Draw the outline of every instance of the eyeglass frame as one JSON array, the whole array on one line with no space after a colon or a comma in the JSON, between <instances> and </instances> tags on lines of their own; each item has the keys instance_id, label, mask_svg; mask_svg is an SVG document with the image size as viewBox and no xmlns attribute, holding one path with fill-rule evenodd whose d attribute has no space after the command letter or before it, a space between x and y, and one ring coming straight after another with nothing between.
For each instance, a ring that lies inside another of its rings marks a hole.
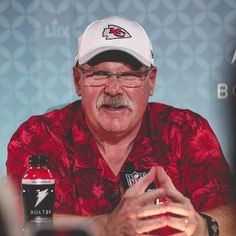
<instances>
[{"instance_id":1,"label":"eyeglass frame","mask_svg":"<svg viewBox=\"0 0 236 236\"><path fill-rule=\"evenodd\" d=\"M152 67L153 66L147 67L146 66L146 70L142 72L140 71L125 71L117 73L109 72L111 71L101 70L89 70L85 69L80 66L77 65L76 68L81 71L80 72L86 76L86 72L87 73L98 72L102 72L106 75L104 75L104 79L106 79L106 81L104 84L96 85L89 85L92 87L101 87L108 84L110 77L115 76L118 80L121 86L124 87L133 88L140 87L145 79L146 78L142 78L146 76L147 76L148 73ZM122 75L126 74L130 74L128 73L136 73L139 78L140 83L141 81L140 85L129 86L125 85L122 84L122 80L119 78L122 78ZM86 77L86 79L91 78L91 77ZM88 76L88 73L87 75Z\"/></svg>"}]
</instances>

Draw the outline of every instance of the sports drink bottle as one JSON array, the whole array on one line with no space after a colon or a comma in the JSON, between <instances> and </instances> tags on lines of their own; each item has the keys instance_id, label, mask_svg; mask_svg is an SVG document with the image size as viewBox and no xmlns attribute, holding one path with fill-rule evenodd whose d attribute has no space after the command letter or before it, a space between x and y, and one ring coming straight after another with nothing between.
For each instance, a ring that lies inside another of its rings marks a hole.
<instances>
[{"instance_id":1,"label":"sports drink bottle","mask_svg":"<svg viewBox=\"0 0 236 236\"><path fill-rule=\"evenodd\" d=\"M39 223L52 221L54 201L55 197L55 180L47 166L48 164L48 157L40 155L34 155L29 157L29 167L22 179L22 196L24 209L25 221L26 224L30 222L35 224Z\"/></svg>"}]
</instances>

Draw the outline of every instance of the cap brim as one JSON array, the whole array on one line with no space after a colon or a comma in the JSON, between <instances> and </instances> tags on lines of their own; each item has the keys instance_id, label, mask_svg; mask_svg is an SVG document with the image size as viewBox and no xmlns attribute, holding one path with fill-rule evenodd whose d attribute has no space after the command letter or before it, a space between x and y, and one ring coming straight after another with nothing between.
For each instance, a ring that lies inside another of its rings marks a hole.
<instances>
[{"instance_id":1,"label":"cap brim","mask_svg":"<svg viewBox=\"0 0 236 236\"><path fill-rule=\"evenodd\" d=\"M87 63L90 60L101 53L112 50L124 51L123 52L127 53L136 59L141 63L144 65L148 66L152 66L151 65L150 61L149 61L141 55L133 51L128 48L126 48L118 46L102 46L94 49L81 56L79 56L78 53L75 59L77 64L77 60L78 61L80 65Z\"/></svg>"}]
</instances>

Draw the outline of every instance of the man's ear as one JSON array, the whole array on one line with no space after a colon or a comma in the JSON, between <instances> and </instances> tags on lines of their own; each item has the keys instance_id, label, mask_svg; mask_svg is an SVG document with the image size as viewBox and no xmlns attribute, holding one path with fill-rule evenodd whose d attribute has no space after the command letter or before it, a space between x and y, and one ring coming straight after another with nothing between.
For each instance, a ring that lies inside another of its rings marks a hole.
<instances>
[{"instance_id":1,"label":"man's ear","mask_svg":"<svg viewBox=\"0 0 236 236\"><path fill-rule=\"evenodd\" d=\"M80 73L79 69L75 66L74 65L73 70L74 86L75 86L76 92L78 96L81 96L81 92L80 77Z\"/></svg>"},{"instance_id":2,"label":"man's ear","mask_svg":"<svg viewBox=\"0 0 236 236\"><path fill-rule=\"evenodd\" d=\"M149 76L149 96L152 96L154 92L156 80L157 80L157 67L152 67L151 69L150 67Z\"/></svg>"}]
</instances>

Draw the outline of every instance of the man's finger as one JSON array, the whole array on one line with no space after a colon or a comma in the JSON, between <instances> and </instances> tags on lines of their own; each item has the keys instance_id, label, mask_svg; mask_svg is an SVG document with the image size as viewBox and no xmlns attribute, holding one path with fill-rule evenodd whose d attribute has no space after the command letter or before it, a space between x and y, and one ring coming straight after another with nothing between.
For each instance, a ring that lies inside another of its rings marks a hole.
<instances>
[{"instance_id":1,"label":"man's finger","mask_svg":"<svg viewBox=\"0 0 236 236\"><path fill-rule=\"evenodd\" d=\"M139 195L135 200L135 204L139 206L146 206L149 210L148 205L151 208L155 207L155 203L157 199L162 198L165 194L165 190L160 188L156 190L152 190ZM144 210L142 209L144 208L140 208L140 211Z\"/></svg>"},{"instance_id":2,"label":"man's finger","mask_svg":"<svg viewBox=\"0 0 236 236\"><path fill-rule=\"evenodd\" d=\"M191 232L192 230L192 224L186 219L188 218L181 218L169 216L161 215L162 216L153 217L150 219L143 220L139 220L137 223L137 232L140 233L150 232L151 231L160 229L164 227L168 226L172 228L186 233L183 235L187 235L186 232Z\"/></svg>"},{"instance_id":3,"label":"man's finger","mask_svg":"<svg viewBox=\"0 0 236 236\"><path fill-rule=\"evenodd\" d=\"M182 207L181 204L171 203L164 203L162 204L150 205L145 208L139 209L137 211L137 217L142 218L151 216L164 214L169 213L171 213L182 217L186 217L189 216L189 210L185 208Z\"/></svg>"},{"instance_id":4,"label":"man's finger","mask_svg":"<svg viewBox=\"0 0 236 236\"><path fill-rule=\"evenodd\" d=\"M191 227L192 228L191 224L188 219L189 218L182 217L184 218L173 217L175 216L169 216L167 219L167 226L171 227L173 228L184 232L189 231L188 227Z\"/></svg>"},{"instance_id":5,"label":"man's finger","mask_svg":"<svg viewBox=\"0 0 236 236\"><path fill-rule=\"evenodd\" d=\"M155 178L155 167L152 167L148 173L144 176L139 179L135 184L126 191L125 196L130 197L139 195L143 193L144 193L148 186L152 183Z\"/></svg>"},{"instance_id":6,"label":"man's finger","mask_svg":"<svg viewBox=\"0 0 236 236\"><path fill-rule=\"evenodd\" d=\"M182 204L170 202L168 203L168 202L166 203L159 206L160 215L162 212L162 214L166 213L170 213L180 216L184 217L188 217L190 214L191 210L187 208L184 208Z\"/></svg>"},{"instance_id":7,"label":"man's finger","mask_svg":"<svg viewBox=\"0 0 236 236\"><path fill-rule=\"evenodd\" d=\"M176 189L177 190L169 189L167 190L166 191L166 200L169 201L167 200L174 201L180 203L185 203L186 199L186 197L180 192Z\"/></svg>"},{"instance_id":8,"label":"man's finger","mask_svg":"<svg viewBox=\"0 0 236 236\"><path fill-rule=\"evenodd\" d=\"M141 234L144 233L163 228L165 225L166 227L166 219L165 221L166 216L162 216L153 218L149 219L143 220L138 221L136 225L137 225L137 233Z\"/></svg>"},{"instance_id":9,"label":"man's finger","mask_svg":"<svg viewBox=\"0 0 236 236\"><path fill-rule=\"evenodd\" d=\"M162 188L166 189L167 193L167 194L170 198L171 196L180 200L184 197L183 196L176 188L172 182L169 176L168 176L163 168L164 167L159 166L157 167L156 168L156 176L161 188Z\"/></svg>"}]
</instances>

